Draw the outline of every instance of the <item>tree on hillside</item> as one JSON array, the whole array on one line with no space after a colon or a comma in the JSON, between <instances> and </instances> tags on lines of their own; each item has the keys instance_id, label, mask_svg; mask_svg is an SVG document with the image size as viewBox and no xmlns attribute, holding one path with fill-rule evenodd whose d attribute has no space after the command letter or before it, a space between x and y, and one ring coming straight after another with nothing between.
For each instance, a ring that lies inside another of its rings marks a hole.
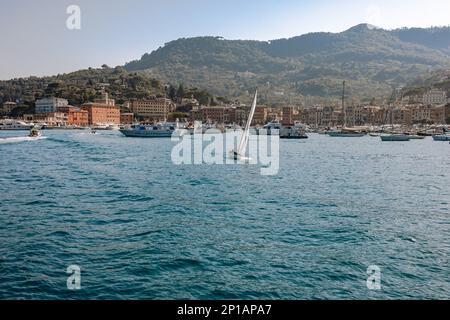
<instances>
[{"instance_id":1,"label":"tree on hillside","mask_svg":"<svg viewBox=\"0 0 450 320\"><path fill-rule=\"evenodd\" d=\"M182 119L187 119L189 116L189 114L181 112L173 112L175 113L170 113L168 116L168 121L176 121L177 119L181 120Z\"/></svg>"},{"instance_id":2,"label":"tree on hillside","mask_svg":"<svg viewBox=\"0 0 450 320\"><path fill-rule=\"evenodd\" d=\"M181 101L184 97L185 96L185 92L183 84L180 84L178 88L177 93L176 95L179 101L181 102Z\"/></svg>"},{"instance_id":3,"label":"tree on hillside","mask_svg":"<svg viewBox=\"0 0 450 320\"><path fill-rule=\"evenodd\" d=\"M25 114L33 114L35 113L35 109L34 106L26 105L22 105L15 108L11 111L10 116L14 118L22 117Z\"/></svg>"},{"instance_id":4,"label":"tree on hillside","mask_svg":"<svg viewBox=\"0 0 450 320\"><path fill-rule=\"evenodd\" d=\"M168 91L168 97L173 101L175 101L177 94L176 90L174 86L170 85Z\"/></svg>"}]
</instances>

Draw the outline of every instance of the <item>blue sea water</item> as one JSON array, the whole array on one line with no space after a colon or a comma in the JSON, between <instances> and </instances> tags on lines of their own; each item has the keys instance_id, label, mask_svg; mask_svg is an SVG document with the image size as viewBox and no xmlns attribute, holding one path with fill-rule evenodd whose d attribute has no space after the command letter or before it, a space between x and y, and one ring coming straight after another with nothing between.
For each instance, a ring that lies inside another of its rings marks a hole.
<instances>
[{"instance_id":1,"label":"blue sea water","mask_svg":"<svg viewBox=\"0 0 450 320\"><path fill-rule=\"evenodd\" d=\"M176 166L169 160L173 144L169 139L130 139L113 132L105 132L95 135L80 131L45 131L47 138L39 141L0 141L0 299L450 299L450 197L449 144L427 140L384 144L377 138L333 138L313 134L308 141L281 141L280 173L275 176L261 176L259 166ZM67 290L67 267L74 264L81 267L81 291ZM374 264L381 268L381 291L367 289L367 267ZM15 136L19 133L1 132L0 138Z\"/></svg>"}]
</instances>

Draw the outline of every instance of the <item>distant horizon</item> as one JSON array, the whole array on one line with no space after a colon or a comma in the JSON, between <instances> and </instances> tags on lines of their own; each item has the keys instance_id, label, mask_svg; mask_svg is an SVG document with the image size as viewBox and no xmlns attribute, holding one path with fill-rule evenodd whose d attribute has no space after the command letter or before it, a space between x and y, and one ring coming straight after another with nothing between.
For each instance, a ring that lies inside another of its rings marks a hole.
<instances>
[{"instance_id":1,"label":"distant horizon","mask_svg":"<svg viewBox=\"0 0 450 320\"><path fill-rule=\"evenodd\" d=\"M369 24L388 31L403 28L450 27L450 2L443 0L401 0L393 2L386 0L343 0L338 2L327 0L262 0L256 4L230 0L226 2L203 0L169 0L164 2L149 0L114 1L100 0L42 0L38 2L29 0L0 0L0 11L5 12L4 19L0 20L0 35L7 50L3 50L0 62L0 81L19 78L52 76L103 65L122 66L126 63L140 58L143 54L152 52L167 43L178 39L210 36L233 40L243 40L266 41L290 38L307 34L323 32L339 33L360 24ZM75 3L81 10L81 30L69 30L66 26L66 20L70 17L66 10Z\"/></svg>"}]
</instances>

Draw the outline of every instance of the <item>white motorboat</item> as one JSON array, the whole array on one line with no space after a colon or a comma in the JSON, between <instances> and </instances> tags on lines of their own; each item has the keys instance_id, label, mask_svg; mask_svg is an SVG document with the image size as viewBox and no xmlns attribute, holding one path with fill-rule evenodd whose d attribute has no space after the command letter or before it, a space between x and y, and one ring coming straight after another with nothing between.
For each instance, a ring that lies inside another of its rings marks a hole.
<instances>
[{"instance_id":1,"label":"white motorboat","mask_svg":"<svg viewBox=\"0 0 450 320\"><path fill-rule=\"evenodd\" d=\"M0 121L0 130L31 130L34 126L33 124L29 124L22 121L14 120L6 119L8 120L4 120Z\"/></svg>"},{"instance_id":2,"label":"white motorboat","mask_svg":"<svg viewBox=\"0 0 450 320\"><path fill-rule=\"evenodd\" d=\"M295 122L294 125L286 126L283 125L277 121L274 121L269 123L263 127L264 132L268 135L279 135L280 139L308 139L308 136L306 134L306 127L299 122ZM258 134L260 134L262 130L258 130Z\"/></svg>"},{"instance_id":3,"label":"white motorboat","mask_svg":"<svg viewBox=\"0 0 450 320\"><path fill-rule=\"evenodd\" d=\"M331 131L330 130L327 134L331 137L351 137L349 138L363 137L367 134L356 130L354 130L345 128L341 130Z\"/></svg>"},{"instance_id":4,"label":"white motorboat","mask_svg":"<svg viewBox=\"0 0 450 320\"><path fill-rule=\"evenodd\" d=\"M30 130L30 133L28 137L33 138L37 138L42 136L42 134L40 130L35 127Z\"/></svg>"},{"instance_id":5,"label":"white motorboat","mask_svg":"<svg viewBox=\"0 0 450 320\"><path fill-rule=\"evenodd\" d=\"M150 125L132 125L131 127L120 129L120 132L127 137L144 138L170 138L175 133L177 129L177 125L173 123L159 123L154 125L148 126Z\"/></svg>"}]
</instances>

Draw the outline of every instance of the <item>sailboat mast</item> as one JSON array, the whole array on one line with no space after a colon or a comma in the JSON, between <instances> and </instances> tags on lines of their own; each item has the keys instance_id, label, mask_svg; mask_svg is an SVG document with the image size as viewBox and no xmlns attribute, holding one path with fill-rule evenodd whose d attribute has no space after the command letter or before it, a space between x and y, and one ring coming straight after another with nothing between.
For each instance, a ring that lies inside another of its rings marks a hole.
<instances>
[{"instance_id":1,"label":"sailboat mast","mask_svg":"<svg viewBox=\"0 0 450 320\"><path fill-rule=\"evenodd\" d=\"M344 127L347 127L347 116L345 108L345 89L346 83L347 82L343 81L342 99L342 110L344 114Z\"/></svg>"}]
</instances>

